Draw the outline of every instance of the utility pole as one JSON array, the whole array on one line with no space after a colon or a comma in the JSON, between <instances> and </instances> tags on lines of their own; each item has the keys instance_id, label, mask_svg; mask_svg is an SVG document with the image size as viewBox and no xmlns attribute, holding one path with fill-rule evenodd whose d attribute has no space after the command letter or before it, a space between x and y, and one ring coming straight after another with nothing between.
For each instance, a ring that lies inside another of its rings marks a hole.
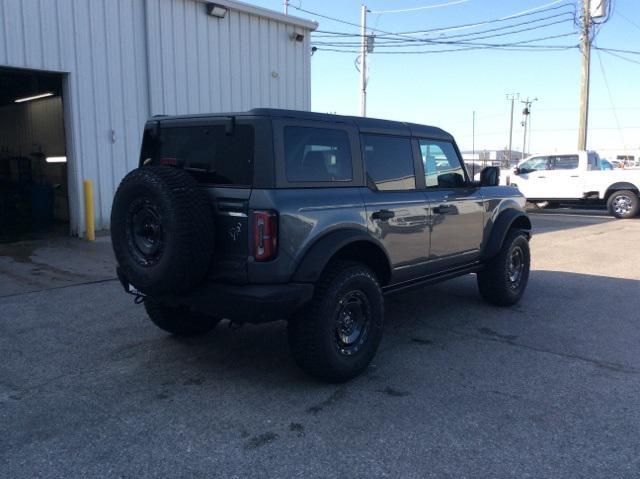
<instances>
[{"instance_id":1,"label":"utility pole","mask_svg":"<svg viewBox=\"0 0 640 479\"><path fill-rule=\"evenodd\" d=\"M533 102L538 100L537 97L531 100L527 97L526 101L521 101L525 106L522 113L524 117L521 123L523 127L523 143L522 154L524 159L526 155L527 135L527 130L529 121L529 117L531 112L531 106Z\"/></svg>"},{"instance_id":2,"label":"utility pole","mask_svg":"<svg viewBox=\"0 0 640 479\"><path fill-rule=\"evenodd\" d=\"M474 109L473 113L472 126L472 179L475 175L475 125L476 113Z\"/></svg>"},{"instance_id":3,"label":"utility pole","mask_svg":"<svg viewBox=\"0 0 640 479\"><path fill-rule=\"evenodd\" d=\"M362 117L366 117L366 98L367 76L367 63L366 59L367 55L367 42L366 25L367 7L363 4L361 7L361 32L360 36L361 42L360 83L361 85L360 108Z\"/></svg>"},{"instance_id":4,"label":"utility pole","mask_svg":"<svg viewBox=\"0 0 640 479\"><path fill-rule=\"evenodd\" d=\"M507 155L507 168L509 168L511 164L512 139L513 135L513 124L514 104L514 100L519 98L519 93L507 95L507 99L511 102L510 118L509 137L509 145Z\"/></svg>"},{"instance_id":5,"label":"utility pole","mask_svg":"<svg viewBox=\"0 0 640 479\"><path fill-rule=\"evenodd\" d=\"M579 130L578 137L578 150L586 150L587 144L587 136L589 97L590 69L590 60L591 38L590 31L591 27L590 0L583 0L583 8L582 29L581 42L582 64L582 77L581 82L580 105Z\"/></svg>"},{"instance_id":6,"label":"utility pole","mask_svg":"<svg viewBox=\"0 0 640 479\"><path fill-rule=\"evenodd\" d=\"M290 0L283 0L284 14L287 15L288 15L288 9Z\"/></svg>"}]
</instances>

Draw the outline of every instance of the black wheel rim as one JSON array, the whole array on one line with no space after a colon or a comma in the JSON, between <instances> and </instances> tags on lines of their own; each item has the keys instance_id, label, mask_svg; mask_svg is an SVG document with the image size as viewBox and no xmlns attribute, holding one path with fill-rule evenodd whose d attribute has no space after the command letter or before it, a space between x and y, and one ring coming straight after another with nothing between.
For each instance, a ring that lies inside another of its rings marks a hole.
<instances>
[{"instance_id":1,"label":"black wheel rim","mask_svg":"<svg viewBox=\"0 0 640 479\"><path fill-rule=\"evenodd\" d=\"M345 355L352 355L358 352L366 340L371 326L371 308L370 303L365 293L359 290L356 290L345 293L338 303L335 314L335 339L338 350Z\"/></svg>"},{"instance_id":2,"label":"black wheel rim","mask_svg":"<svg viewBox=\"0 0 640 479\"><path fill-rule=\"evenodd\" d=\"M525 258L523 249L519 246L515 246L511 251L508 262L507 269L507 275L511 288L518 289L522 283L525 267Z\"/></svg>"},{"instance_id":3,"label":"black wheel rim","mask_svg":"<svg viewBox=\"0 0 640 479\"><path fill-rule=\"evenodd\" d=\"M149 266L157 263L160 259L164 250L164 231L162 226L161 217L157 205L151 200L147 198L140 198L131 203L127 211L126 231L128 248L133 258L140 264L145 266Z\"/></svg>"}]
</instances>

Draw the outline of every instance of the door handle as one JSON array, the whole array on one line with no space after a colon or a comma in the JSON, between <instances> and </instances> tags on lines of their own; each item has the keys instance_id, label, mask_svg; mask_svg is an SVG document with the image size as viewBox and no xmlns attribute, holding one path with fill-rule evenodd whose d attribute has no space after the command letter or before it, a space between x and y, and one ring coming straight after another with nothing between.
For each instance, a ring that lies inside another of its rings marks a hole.
<instances>
[{"instance_id":1,"label":"door handle","mask_svg":"<svg viewBox=\"0 0 640 479\"><path fill-rule=\"evenodd\" d=\"M542 179L546 178L546 176L538 176L538 178Z\"/></svg>"},{"instance_id":2,"label":"door handle","mask_svg":"<svg viewBox=\"0 0 640 479\"><path fill-rule=\"evenodd\" d=\"M395 213L392 211L384 209L372 213L371 217L373 220L377 220L386 221L394 217L395 217Z\"/></svg>"},{"instance_id":3,"label":"door handle","mask_svg":"<svg viewBox=\"0 0 640 479\"><path fill-rule=\"evenodd\" d=\"M451 213L453 210L451 205L441 205L434 207L434 209L433 210L435 214L442 214L442 215Z\"/></svg>"},{"instance_id":4,"label":"door handle","mask_svg":"<svg viewBox=\"0 0 640 479\"><path fill-rule=\"evenodd\" d=\"M577 175L571 175L571 178L578 178L581 176Z\"/></svg>"}]
</instances>

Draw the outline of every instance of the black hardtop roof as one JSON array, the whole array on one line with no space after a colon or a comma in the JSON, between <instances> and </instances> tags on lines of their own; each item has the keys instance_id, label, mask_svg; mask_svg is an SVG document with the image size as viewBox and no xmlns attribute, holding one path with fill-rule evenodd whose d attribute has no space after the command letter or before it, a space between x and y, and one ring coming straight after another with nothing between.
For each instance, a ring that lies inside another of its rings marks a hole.
<instances>
[{"instance_id":1,"label":"black hardtop roof","mask_svg":"<svg viewBox=\"0 0 640 479\"><path fill-rule=\"evenodd\" d=\"M160 115L153 117L150 121L185 119L198 119L226 117L257 117L290 118L304 120L310 120L349 124L357 126L361 132L397 135L408 135L421 136L439 139L451 140L454 138L448 132L436 127L412 123L356 116L348 116L295 110L262 108L258 108L243 112L231 112L204 114L168 116Z\"/></svg>"}]
</instances>

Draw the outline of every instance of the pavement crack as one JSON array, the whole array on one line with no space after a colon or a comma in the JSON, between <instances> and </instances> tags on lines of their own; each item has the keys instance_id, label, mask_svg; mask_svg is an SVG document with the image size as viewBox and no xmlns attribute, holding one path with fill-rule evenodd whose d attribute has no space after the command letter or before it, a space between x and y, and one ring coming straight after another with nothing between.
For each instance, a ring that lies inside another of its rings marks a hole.
<instances>
[{"instance_id":1,"label":"pavement crack","mask_svg":"<svg viewBox=\"0 0 640 479\"><path fill-rule=\"evenodd\" d=\"M567 359L577 360L588 363L596 367L612 371L630 374L640 374L640 369L634 367L622 365L617 363L591 358L577 354L560 352L528 345L516 342L512 339L508 339L508 335L479 335L458 331L453 329L449 329L426 326L439 331L448 332L459 336L487 341L498 342L522 349L547 354L553 355Z\"/></svg>"}]
</instances>

